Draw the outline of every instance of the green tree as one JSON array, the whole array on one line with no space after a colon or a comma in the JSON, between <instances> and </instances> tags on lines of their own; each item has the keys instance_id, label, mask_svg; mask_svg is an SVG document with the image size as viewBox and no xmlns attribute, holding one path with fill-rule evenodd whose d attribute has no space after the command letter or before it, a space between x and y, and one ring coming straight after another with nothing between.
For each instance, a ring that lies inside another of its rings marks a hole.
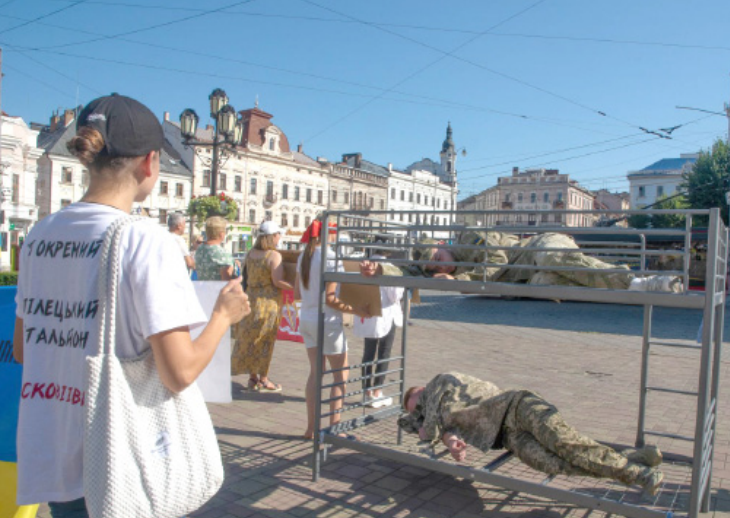
<instances>
[{"instance_id":1,"label":"green tree","mask_svg":"<svg viewBox=\"0 0 730 518\"><path fill-rule=\"evenodd\" d=\"M670 197L665 196L661 196L656 203L649 208L647 214L637 214L630 216L628 222L631 227L636 228L647 228L651 225L654 228L685 228L685 216L678 214L650 214L652 209L676 210L687 209L688 205L685 197L675 195Z\"/></svg>"},{"instance_id":2,"label":"green tree","mask_svg":"<svg viewBox=\"0 0 730 518\"><path fill-rule=\"evenodd\" d=\"M679 187L686 192L686 197L689 207L696 209L704 209L720 207L723 220L728 224L728 208L725 198L725 194L730 188L730 162L728 145L719 138L713 145L710 151L702 151L691 171L683 175L683 182Z\"/></svg>"}]
</instances>

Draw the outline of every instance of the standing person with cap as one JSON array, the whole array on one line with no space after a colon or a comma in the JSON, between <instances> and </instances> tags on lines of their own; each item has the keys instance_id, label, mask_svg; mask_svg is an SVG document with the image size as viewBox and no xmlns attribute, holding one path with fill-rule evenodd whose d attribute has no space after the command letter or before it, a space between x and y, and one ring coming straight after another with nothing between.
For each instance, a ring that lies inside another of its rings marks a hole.
<instances>
[{"instance_id":1,"label":"standing person with cap","mask_svg":"<svg viewBox=\"0 0 730 518\"><path fill-rule=\"evenodd\" d=\"M302 300L299 318L299 331L303 337L310 365L310 370L306 386L307 428L304 434L304 439L313 439L315 427L317 344L320 294L319 290L322 260L326 260L326 271L335 271L334 255L329 249L326 259L322 258L321 244L323 239L331 239L336 238L334 224L323 228L321 220L315 219L306 230L300 241L307 245L298 260L294 296L295 300ZM369 307L353 307L341 301L338 297L338 283L327 283L325 295L324 320L323 353L333 372L334 382L330 391L330 425L340 422L340 413L343 403L348 372L347 342L344 333L342 313L350 313L362 318L370 318ZM345 271L340 262L337 266L337 271Z\"/></svg>"},{"instance_id":2,"label":"standing person with cap","mask_svg":"<svg viewBox=\"0 0 730 518\"><path fill-rule=\"evenodd\" d=\"M235 343L232 354L231 367L233 375L249 373L248 389L264 392L279 392L283 389L280 384L273 383L268 376L275 343L281 317L282 298L281 289L294 290L293 286L284 280L284 271L281 254L275 250L280 242L282 229L273 221L266 221L260 225L258 236L252 249L247 253L244 263L244 268L247 281L246 291L251 303L252 312L234 328Z\"/></svg>"},{"instance_id":3,"label":"standing person with cap","mask_svg":"<svg viewBox=\"0 0 730 518\"><path fill-rule=\"evenodd\" d=\"M89 170L90 184L83 198L37 223L28 236L21 254L13 351L15 359L24 365L18 429L18 504L49 502L52 517L89 518L85 499L100 496L84 494L84 460L85 410L97 396L86 392L86 359L99 353L99 294L98 277L105 231L118 220L129 216L134 202L143 202L152 190L159 176L159 159L164 140L161 124L150 110L133 99L115 94L94 100L81 111L77 123L77 133L66 146ZM151 350L160 380L170 391L170 397L191 385L211 359L222 336L249 311L247 299L240 286L240 278L230 282L221 290L209 321L200 306L178 248L168 232L153 223L137 221L123 228L119 245L120 280L116 311L116 337L112 351L120 358L137 358ZM208 323L195 341L190 338L189 328ZM119 490L112 485L107 492Z\"/></svg>"}]
</instances>

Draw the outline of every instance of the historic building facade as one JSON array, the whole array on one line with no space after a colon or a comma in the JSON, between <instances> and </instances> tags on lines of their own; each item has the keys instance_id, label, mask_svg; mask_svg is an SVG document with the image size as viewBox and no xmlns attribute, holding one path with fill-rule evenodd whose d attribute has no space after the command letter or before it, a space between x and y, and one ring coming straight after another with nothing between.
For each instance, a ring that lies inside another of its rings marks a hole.
<instances>
[{"instance_id":1,"label":"historic building facade","mask_svg":"<svg viewBox=\"0 0 730 518\"><path fill-rule=\"evenodd\" d=\"M300 148L292 152L287 135L270 121L274 116L256 107L240 112L244 126L243 138L240 146L222 158L218 178L217 190L233 198L238 206L238 215L229 227L227 242L230 250L235 253L248 248L259 224L266 220L276 221L284 230L282 237L282 247L294 246L299 242L300 236L313 219L328 206L329 168L304 154ZM183 146L179 122L173 122L166 113L162 124L166 136L192 171L193 196L210 195L212 149L205 146ZM213 138L213 126L198 129L197 140L210 143Z\"/></svg>"},{"instance_id":2,"label":"historic building facade","mask_svg":"<svg viewBox=\"0 0 730 518\"><path fill-rule=\"evenodd\" d=\"M676 194L683 179L683 174L689 172L699 157L699 153L682 153L679 158L668 158L662 159L638 171L628 173L627 177L630 188L630 206L632 210L638 210L655 203L661 198Z\"/></svg>"},{"instance_id":3,"label":"historic building facade","mask_svg":"<svg viewBox=\"0 0 730 518\"><path fill-rule=\"evenodd\" d=\"M477 195L471 197L459 204L460 210L509 211L499 214L487 214L469 218L459 217L461 222L484 224L488 226L508 225L513 226L593 226L596 220L595 216L590 214L550 214L546 211L559 210L594 210L594 194L589 190L579 185L577 181L571 180L567 174L560 174L557 169L532 169L521 171L515 166L511 176L499 177L497 185L489 188Z\"/></svg>"},{"instance_id":4,"label":"historic building facade","mask_svg":"<svg viewBox=\"0 0 730 518\"><path fill-rule=\"evenodd\" d=\"M22 118L3 114L0 120L0 172L0 269L4 270L10 268L10 254L13 245L19 245L38 218L38 209L36 202L37 163L43 152L37 146L38 131L29 128Z\"/></svg>"}]
</instances>

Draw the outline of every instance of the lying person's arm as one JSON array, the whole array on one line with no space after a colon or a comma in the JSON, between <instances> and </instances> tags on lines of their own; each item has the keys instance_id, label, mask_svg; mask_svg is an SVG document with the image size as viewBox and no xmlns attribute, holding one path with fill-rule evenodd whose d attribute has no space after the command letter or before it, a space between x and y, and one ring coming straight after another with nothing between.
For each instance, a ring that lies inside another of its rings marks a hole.
<instances>
[{"instance_id":1,"label":"lying person's arm","mask_svg":"<svg viewBox=\"0 0 730 518\"><path fill-rule=\"evenodd\" d=\"M466 458L466 448L467 446L464 440L455 432L445 432L441 438L442 443L444 444L449 451L452 457L458 462L463 462ZM420 428L418 433L421 440L428 440L426 429Z\"/></svg>"}]
</instances>

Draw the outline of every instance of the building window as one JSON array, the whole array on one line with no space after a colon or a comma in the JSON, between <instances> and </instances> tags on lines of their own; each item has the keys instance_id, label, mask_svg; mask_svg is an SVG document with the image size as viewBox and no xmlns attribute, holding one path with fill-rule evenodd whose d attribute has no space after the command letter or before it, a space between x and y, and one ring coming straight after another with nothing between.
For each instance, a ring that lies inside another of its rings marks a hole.
<instances>
[{"instance_id":1,"label":"building window","mask_svg":"<svg viewBox=\"0 0 730 518\"><path fill-rule=\"evenodd\" d=\"M505 202L510 202L510 198L511 194L510 193L506 193L505 196Z\"/></svg>"},{"instance_id":2,"label":"building window","mask_svg":"<svg viewBox=\"0 0 730 518\"><path fill-rule=\"evenodd\" d=\"M304 223L305 227L309 227L309 226L311 222L311 217L309 216L305 216L304 221Z\"/></svg>"},{"instance_id":3,"label":"building window","mask_svg":"<svg viewBox=\"0 0 730 518\"><path fill-rule=\"evenodd\" d=\"M62 170L62 180L60 180L64 183L71 184L73 181L73 169L70 167L63 167Z\"/></svg>"},{"instance_id":4,"label":"building window","mask_svg":"<svg viewBox=\"0 0 730 518\"><path fill-rule=\"evenodd\" d=\"M65 208L66 207L71 204L71 200L67 199L62 199L61 202L61 209Z\"/></svg>"},{"instance_id":5,"label":"building window","mask_svg":"<svg viewBox=\"0 0 730 518\"><path fill-rule=\"evenodd\" d=\"M543 197L543 202L545 203L549 203L549 192L544 192Z\"/></svg>"},{"instance_id":6,"label":"building window","mask_svg":"<svg viewBox=\"0 0 730 518\"><path fill-rule=\"evenodd\" d=\"M436 207L440 209L440 204L441 200L442 199L438 198L436 200Z\"/></svg>"},{"instance_id":7,"label":"building window","mask_svg":"<svg viewBox=\"0 0 730 518\"><path fill-rule=\"evenodd\" d=\"M317 204L321 205L325 204L323 202L323 190L318 190L317 193Z\"/></svg>"},{"instance_id":8,"label":"building window","mask_svg":"<svg viewBox=\"0 0 730 518\"><path fill-rule=\"evenodd\" d=\"M161 181L160 183L160 187L159 192L161 195L168 195L169 185L167 181Z\"/></svg>"},{"instance_id":9,"label":"building window","mask_svg":"<svg viewBox=\"0 0 730 518\"><path fill-rule=\"evenodd\" d=\"M276 143L274 138L271 138L269 142L269 149L272 151L276 150L275 149L275 143Z\"/></svg>"},{"instance_id":10,"label":"building window","mask_svg":"<svg viewBox=\"0 0 730 518\"><path fill-rule=\"evenodd\" d=\"M645 186L640 186L638 189L638 196L641 197L645 197L646 193L645 190Z\"/></svg>"},{"instance_id":11,"label":"building window","mask_svg":"<svg viewBox=\"0 0 730 518\"><path fill-rule=\"evenodd\" d=\"M267 181L266 186L266 195L267 199L273 199L274 193L274 182L272 181Z\"/></svg>"},{"instance_id":12,"label":"building window","mask_svg":"<svg viewBox=\"0 0 730 518\"><path fill-rule=\"evenodd\" d=\"M380 210L385 210L385 199L380 199Z\"/></svg>"},{"instance_id":13,"label":"building window","mask_svg":"<svg viewBox=\"0 0 730 518\"><path fill-rule=\"evenodd\" d=\"M558 192L557 195L557 201L563 201L563 194L562 192Z\"/></svg>"},{"instance_id":14,"label":"building window","mask_svg":"<svg viewBox=\"0 0 730 518\"><path fill-rule=\"evenodd\" d=\"M256 224L256 210L254 209L249 209L249 222Z\"/></svg>"},{"instance_id":15,"label":"building window","mask_svg":"<svg viewBox=\"0 0 730 518\"><path fill-rule=\"evenodd\" d=\"M257 180L256 178L252 178L251 177L250 182L249 194L254 195L258 194L257 193Z\"/></svg>"},{"instance_id":16,"label":"building window","mask_svg":"<svg viewBox=\"0 0 730 518\"><path fill-rule=\"evenodd\" d=\"M404 220L404 215L402 212L400 215L400 221L403 222Z\"/></svg>"},{"instance_id":17,"label":"building window","mask_svg":"<svg viewBox=\"0 0 730 518\"><path fill-rule=\"evenodd\" d=\"M664 195L664 187L660 185L658 186L657 187L657 197L660 197Z\"/></svg>"},{"instance_id":18,"label":"building window","mask_svg":"<svg viewBox=\"0 0 730 518\"><path fill-rule=\"evenodd\" d=\"M19 203L19 174L13 174L12 179L12 202L15 203Z\"/></svg>"},{"instance_id":19,"label":"building window","mask_svg":"<svg viewBox=\"0 0 730 518\"><path fill-rule=\"evenodd\" d=\"M181 183L176 183L176 196L179 197L183 197L184 195L184 185Z\"/></svg>"},{"instance_id":20,"label":"building window","mask_svg":"<svg viewBox=\"0 0 730 518\"><path fill-rule=\"evenodd\" d=\"M530 203L536 203L536 198L537 200L536 193L531 193L530 196Z\"/></svg>"},{"instance_id":21,"label":"building window","mask_svg":"<svg viewBox=\"0 0 730 518\"><path fill-rule=\"evenodd\" d=\"M335 203L337 202L337 191L333 189L331 192L331 200L334 204Z\"/></svg>"},{"instance_id":22,"label":"building window","mask_svg":"<svg viewBox=\"0 0 730 518\"><path fill-rule=\"evenodd\" d=\"M312 201L312 190L311 188L307 188L306 191L306 196L305 201L309 203L313 202Z\"/></svg>"},{"instance_id":23,"label":"building window","mask_svg":"<svg viewBox=\"0 0 730 518\"><path fill-rule=\"evenodd\" d=\"M410 212L408 215L408 222L411 223L412 223L412 215Z\"/></svg>"},{"instance_id":24,"label":"building window","mask_svg":"<svg viewBox=\"0 0 730 518\"><path fill-rule=\"evenodd\" d=\"M270 221L274 218L273 217L272 211L265 211L265 221Z\"/></svg>"},{"instance_id":25,"label":"building window","mask_svg":"<svg viewBox=\"0 0 730 518\"><path fill-rule=\"evenodd\" d=\"M288 227L288 220L287 215L286 213L282 213L281 218L281 227Z\"/></svg>"},{"instance_id":26,"label":"building window","mask_svg":"<svg viewBox=\"0 0 730 518\"><path fill-rule=\"evenodd\" d=\"M293 217L293 228L298 228L299 226L299 216L298 214L294 214Z\"/></svg>"},{"instance_id":27,"label":"building window","mask_svg":"<svg viewBox=\"0 0 730 518\"><path fill-rule=\"evenodd\" d=\"M426 195L424 195L424 205L428 206L428 196Z\"/></svg>"},{"instance_id":28,"label":"building window","mask_svg":"<svg viewBox=\"0 0 730 518\"><path fill-rule=\"evenodd\" d=\"M396 190L395 188L391 188L391 199L396 199Z\"/></svg>"},{"instance_id":29,"label":"building window","mask_svg":"<svg viewBox=\"0 0 730 518\"><path fill-rule=\"evenodd\" d=\"M421 202L421 194L419 194L421 193L417 194L417 204L420 204Z\"/></svg>"},{"instance_id":30,"label":"building window","mask_svg":"<svg viewBox=\"0 0 730 518\"><path fill-rule=\"evenodd\" d=\"M288 199L288 184L282 184L282 199Z\"/></svg>"},{"instance_id":31,"label":"building window","mask_svg":"<svg viewBox=\"0 0 730 518\"><path fill-rule=\"evenodd\" d=\"M521 202L523 201L523 193L518 193L518 200L516 201Z\"/></svg>"},{"instance_id":32,"label":"building window","mask_svg":"<svg viewBox=\"0 0 730 518\"><path fill-rule=\"evenodd\" d=\"M218 183L217 187L221 190L226 190L227 188L227 175L224 173L219 173Z\"/></svg>"},{"instance_id":33,"label":"building window","mask_svg":"<svg viewBox=\"0 0 730 518\"><path fill-rule=\"evenodd\" d=\"M345 191L344 194L344 202L345 204L349 204L349 194L351 194L347 191Z\"/></svg>"},{"instance_id":34,"label":"building window","mask_svg":"<svg viewBox=\"0 0 730 518\"><path fill-rule=\"evenodd\" d=\"M163 225L167 224L167 221L168 211L160 208L159 213L159 220L158 218L159 223Z\"/></svg>"},{"instance_id":35,"label":"building window","mask_svg":"<svg viewBox=\"0 0 730 518\"><path fill-rule=\"evenodd\" d=\"M203 187L210 187L211 183L211 171L207 169L203 171L202 186Z\"/></svg>"},{"instance_id":36,"label":"building window","mask_svg":"<svg viewBox=\"0 0 730 518\"><path fill-rule=\"evenodd\" d=\"M242 192L242 180L241 176L236 175L234 179L234 191L237 192Z\"/></svg>"},{"instance_id":37,"label":"building window","mask_svg":"<svg viewBox=\"0 0 730 518\"><path fill-rule=\"evenodd\" d=\"M300 188L299 186L295 186L294 189L294 201L299 201L300 199Z\"/></svg>"},{"instance_id":38,"label":"building window","mask_svg":"<svg viewBox=\"0 0 730 518\"><path fill-rule=\"evenodd\" d=\"M409 192L409 202L412 203L413 203L414 199L414 194L413 192ZM420 196L419 194L419 198L420 200Z\"/></svg>"}]
</instances>

